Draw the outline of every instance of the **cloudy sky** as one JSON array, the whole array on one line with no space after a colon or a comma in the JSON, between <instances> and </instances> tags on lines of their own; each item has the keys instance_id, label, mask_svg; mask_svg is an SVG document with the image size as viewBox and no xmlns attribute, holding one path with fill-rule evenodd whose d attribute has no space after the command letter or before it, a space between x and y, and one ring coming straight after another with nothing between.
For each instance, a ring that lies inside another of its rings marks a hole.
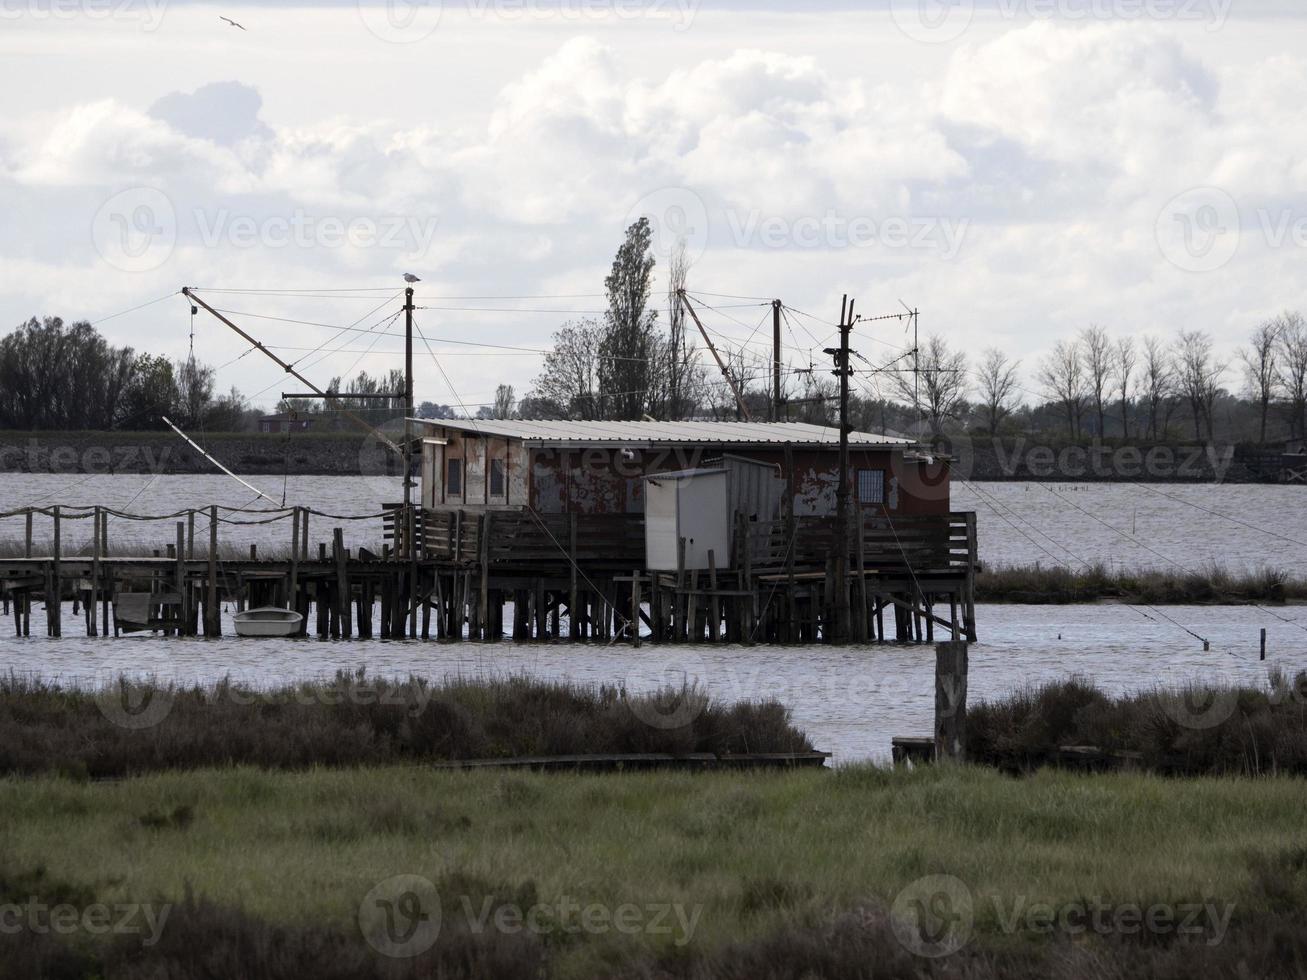
<instances>
[{"instance_id":1,"label":"cloudy sky","mask_svg":"<svg viewBox=\"0 0 1307 980\"><path fill-rule=\"evenodd\" d=\"M402 342L391 333L404 271L420 275L417 321L445 372L420 348L418 398L473 405L489 401L499 380L527 388L553 329L601 307L602 279L626 224L645 213L656 223L660 251L683 236L695 260L690 283L711 305L703 319L722 341L762 355L769 328L753 333L776 296L798 311L785 339L798 366L827 341L845 292L865 315L919 307L922 329L970 350L1002 345L1029 368L1055 340L1094 322L1124 334L1207 329L1228 353L1259 320L1287 307L1307 307L1307 7L1284 0L973 0L726 4L695 0L448 0L443 4L211 4L127 0L0 0L0 288L0 324L48 314L97 320L161 299L98 324L114 342L180 357L190 344L191 316L177 290L189 284L324 385L330 375L398 366ZM285 376L210 317L196 318L196 355L221 367L220 383L274 402ZM899 323L861 324L854 347L887 361L905 342Z\"/></svg>"}]
</instances>

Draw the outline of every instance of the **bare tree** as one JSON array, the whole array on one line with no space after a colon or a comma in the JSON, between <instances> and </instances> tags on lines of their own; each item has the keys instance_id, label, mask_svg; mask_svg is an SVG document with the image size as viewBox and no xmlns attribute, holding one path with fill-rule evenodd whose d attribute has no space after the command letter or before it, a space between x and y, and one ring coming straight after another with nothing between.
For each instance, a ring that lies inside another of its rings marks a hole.
<instances>
[{"instance_id":1,"label":"bare tree","mask_svg":"<svg viewBox=\"0 0 1307 980\"><path fill-rule=\"evenodd\" d=\"M1058 341L1053 349L1040 363L1039 378L1050 400L1060 403L1067 418L1069 436L1074 440L1079 438L1081 421L1087 397L1082 360L1078 342Z\"/></svg>"},{"instance_id":2,"label":"bare tree","mask_svg":"<svg viewBox=\"0 0 1307 980\"><path fill-rule=\"evenodd\" d=\"M1278 345L1277 380L1289 414L1291 438L1307 438L1307 326L1302 315L1296 312L1285 312L1274 320Z\"/></svg>"},{"instance_id":3,"label":"bare tree","mask_svg":"<svg viewBox=\"0 0 1307 980\"><path fill-rule=\"evenodd\" d=\"M1085 380L1096 410L1097 422L1097 436L1105 436L1105 401L1113 368L1113 350L1111 341L1105 329L1097 325L1090 325L1081 332L1080 344L1084 365Z\"/></svg>"},{"instance_id":4,"label":"bare tree","mask_svg":"<svg viewBox=\"0 0 1307 980\"><path fill-rule=\"evenodd\" d=\"M600 419L598 361L603 328L595 319L566 323L554 336L552 350L545 355L543 368L528 396L533 406L555 405L573 419Z\"/></svg>"},{"instance_id":5,"label":"bare tree","mask_svg":"<svg viewBox=\"0 0 1307 980\"><path fill-rule=\"evenodd\" d=\"M1250 397L1257 405L1259 412L1259 443L1265 443L1268 417L1270 404L1275 395L1277 386L1277 340L1278 330L1273 320L1261 324L1254 330L1248 347L1239 349L1238 354L1243 366L1246 386Z\"/></svg>"},{"instance_id":6,"label":"bare tree","mask_svg":"<svg viewBox=\"0 0 1307 980\"><path fill-rule=\"evenodd\" d=\"M666 339L662 346L661 398L659 406L650 405L661 418L672 420L684 419L693 413L697 403L696 390L701 386L702 370L697 364L695 345L688 340L687 318L679 293L686 287L690 266L685 243L682 239L672 251L669 261L667 294L669 326Z\"/></svg>"},{"instance_id":7,"label":"bare tree","mask_svg":"<svg viewBox=\"0 0 1307 980\"><path fill-rule=\"evenodd\" d=\"M1149 438L1156 439L1160 437L1158 425L1158 414L1160 409L1170 398L1174 391L1174 371L1173 362L1164 343L1160 338L1151 335L1144 338L1144 351L1143 374L1144 396L1148 405L1148 423L1147 434Z\"/></svg>"},{"instance_id":8,"label":"bare tree","mask_svg":"<svg viewBox=\"0 0 1307 980\"><path fill-rule=\"evenodd\" d=\"M512 418L516 401L513 385L501 384L496 387L493 408L493 419L504 420Z\"/></svg>"},{"instance_id":9,"label":"bare tree","mask_svg":"<svg viewBox=\"0 0 1307 980\"><path fill-rule=\"evenodd\" d=\"M976 389L984 409L986 425L991 435L997 434L1000 424L1012 411L1017 385L1017 373L1020 361L1010 361L999 348L989 348L985 352L977 373Z\"/></svg>"},{"instance_id":10,"label":"bare tree","mask_svg":"<svg viewBox=\"0 0 1307 980\"><path fill-rule=\"evenodd\" d=\"M965 353L952 351L946 341L938 335L933 335L926 340L925 349L917 354L916 371L891 374L902 397L910 402L929 426L933 435L942 435L944 423L957 418L967 390L967 367Z\"/></svg>"},{"instance_id":11,"label":"bare tree","mask_svg":"<svg viewBox=\"0 0 1307 980\"><path fill-rule=\"evenodd\" d=\"M1175 343L1175 357L1178 370L1178 383L1184 397L1188 402L1192 413L1196 439L1202 439L1202 424L1206 421L1209 438L1212 438L1212 406L1219 388L1219 381L1226 368L1216 362L1213 355L1213 343L1211 337L1203 331L1180 330Z\"/></svg>"},{"instance_id":12,"label":"bare tree","mask_svg":"<svg viewBox=\"0 0 1307 980\"><path fill-rule=\"evenodd\" d=\"M1129 409L1131 380L1136 363L1136 351L1133 339L1129 337L1123 337L1118 340L1114 356L1114 365L1116 390L1120 397L1122 437L1129 439Z\"/></svg>"}]
</instances>

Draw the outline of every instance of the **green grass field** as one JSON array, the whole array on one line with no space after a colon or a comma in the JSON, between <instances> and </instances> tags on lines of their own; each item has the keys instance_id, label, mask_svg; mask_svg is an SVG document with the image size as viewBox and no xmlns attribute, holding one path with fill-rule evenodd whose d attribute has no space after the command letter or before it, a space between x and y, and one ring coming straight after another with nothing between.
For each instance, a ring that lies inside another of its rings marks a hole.
<instances>
[{"instance_id":1,"label":"green grass field","mask_svg":"<svg viewBox=\"0 0 1307 980\"><path fill-rule=\"evenodd\" d=\"M1046 771L1018 780L988 770L950 767L898 770L858 767L824 772L578 776L488 773L434 773L415 767L275 772L251 769L207 770L93 784L52 777L0 781L0 893L44 868L44 881L109 902L181 900L187 892L270 925L334 931L358 942L360 907L378 883L399 874L432 881L444 915L439 945L466 930L468 911L516 903L547 908L547 927L528 938L549 976L719 975L727 962L757 960L754 975L786 976L785 957L822 936L811 954L865 956L853 928L888 944L884 915L904 889L925 876L945 874L961 879L975 909L964 950L939 960L881 948L882 975L949 975L950 964L969 963L970 975L1063 975L1065 953L1179 955L1167 936L1136 945L1119 935L1077 940L1004 925L1007 913L1043 901L1056 908L1080 902L1232 906L1223 948L1239 960L1284 952L1263 933L1295 925L1292 963L1304 964L1301 918L1307 891L1307 782L1291 778L1170 780L1142 775L1078 775ZM640 912L637 930L567 930L580 920L567 904L679 908L653 929L652 912ZM504 971L466 951L454 976L508 976ZM405 964L368 950L380 977ZM1190 947L1222 975L1204 940ZM850 927L854 912L872 918Z\"/></svg>"}]
</instances>

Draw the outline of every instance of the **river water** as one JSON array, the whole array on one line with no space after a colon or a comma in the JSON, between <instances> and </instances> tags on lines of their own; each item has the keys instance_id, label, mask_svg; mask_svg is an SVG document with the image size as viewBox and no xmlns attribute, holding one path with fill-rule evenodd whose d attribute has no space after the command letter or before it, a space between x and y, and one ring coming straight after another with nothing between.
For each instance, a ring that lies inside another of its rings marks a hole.
<instances>
[{"instance_id":1,"label":"river water","mask_svg":"<svg viewBox=\"0 0 1307 980\"><path fill-rule=\"evenodd\" d=\"M930 734L933 709L933 652L927 647L679 647L611 645L284 640L241 641L230 634L222 640L176 640L149 636L15 640L5 622L0 625L0 669L91 685L125 672L193 684L229 676L264 686L366 666L371 674L475 677L521 674L593 684L622 684L634 692L694 679L720 699L775 698L787 704L814 744L842 761L887 757L892 736ZM1307 543L1307 487L982 483L955 488L953 509L978 511L982 560L994 564L1096 561L1128 567L1274 566L1303 575L1307 564ZM1268 667L1307 671L1307 607L1142 607L1102 604L1079 606L982 605L977 612L981 641L971 649L971 699L999 697L1017 687L1078 674L1115 693L1200 680L1262 683ZM138 513L166 513L189 506L250 504L251 494L225 477L94 477L0 474L0 511L30 505L97 503ZM286 499L337 514L374 514L381 503L399 499L397 482L380 478L291 477ZM290 525L222 525L223 543L276 548ZM160 547L173 537L172 525L114 521L110 525L111 540ZM376 519L346 525L351 543L370 544L380 537ZM0 542L22 534L21 521L0 520ZM1268 634L1268 662L1259 663L1259 630ZM79 523L64 536L70 551L78 546ZM282 487L259 487L280 500Z\"/></svg>"}]
</instances>

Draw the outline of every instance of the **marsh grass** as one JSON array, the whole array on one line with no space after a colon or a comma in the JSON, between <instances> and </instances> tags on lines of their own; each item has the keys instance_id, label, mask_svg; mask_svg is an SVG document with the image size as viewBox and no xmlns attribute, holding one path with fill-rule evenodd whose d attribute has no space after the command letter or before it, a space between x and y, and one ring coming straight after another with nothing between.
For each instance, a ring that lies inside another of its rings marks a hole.
<instances>
[{"instance_id":1,"label":"marsh grass","mask_svg":"<svg viewBox=\"0 0 1307 980\"><path fill-rule=\"evenodd\" d=\"M823 773L647 773L604 776L421 772L394 767L277 773L249 768L144 776L123 784L87 784L52 777L0 781L0 812L7 814L0 870L11 881L41 866L38 894L94 895L102 902L169 899L178 903L158 949L125 943L70 944L32 935L0 936L0 976L213 977L451 977L808 978L813 977L1072 978L1300 976L1307 959L1307 842L1301 816L1307 790L1301 779L1161 779L1143 774L1083 775L1045 770L1018 781L986 769L947 766L893 771L862 766ZM1230 932L1217 947L1173 937L1005 934L994 902L1073 903L1094 897L1110 903L1233 902ZM674 936L567 933L488 935L467 927L462 906L554 905L564 896L582 905L679 903L702 910L689 942L678 946ZM902 888L925 874L955 874L975 899L975 932L962 952L936 961L913 956L895 940L887 911ZM376 882L402 872L432 881L443 909L440 942L413 961L382 958L362 942L356 913ZM194 816L184 827L143 827L142 814L172 814L186 805ZM70 972L45 968L63 956ZM338 833L313 832L327 818Z\"/></svg>"},{"instance_id":2,"label":"marsh grass","mask_svg":"<svg viewBox=\"0 0 1307 980\"><path fill-rule=\"evenodd\" d=\"M266 689L250 688L229 679L207 687L119 679L93 691L12 673L0 679L0 773L31 774L50 771L97 778L165 770L242 764L281 769L570 754L795 752L813 749L806 737L791 724L788 710L775 701L721 704L693 687L635 696L615 687L592 687L518 677L489 679L393 680L339 671L334 679ZM669 706L689 705L680 727L657 727L641 719L662 716Z\"/></svg>"},{"instance_id":3,"label":"marsh grass","mask_svg":"<svg viewBox=\"0 0 1307 980\"><path fill-rule=\"evenodd\" d=\"M1268 567L1238 573L1218 565L1187 572L1160 570L1114 570L1101 563L1081 568L1024 566L999 566L981 571L976 578L977 601L993 603L1067 604L1109 600L1162 605L1273 603L1307 600L1307 580L1291 578L1285 571Z\"/></svg>"},{"instance_id":4,"label":"marsh grass","mask_svg":"<svg viewBox=\"0 0 1307 980\"><path fill-rule=\"evenodd\" d=\"M1292 678L1273 671L1265 688L1191 685L1178 689L1160 688L1115 698L1107 696L1088 681L1080 678L1024 689L1006 697L969 708L967 719L968 756L971 761L1010 770L1025 770L1057 762L1060 746L1094 746L1112 752L1140 753L1139 765L1161 772L1191 775L1262 775L1272 773L1307 775L1307 671Z\"/></svg>"}]
</instances>

